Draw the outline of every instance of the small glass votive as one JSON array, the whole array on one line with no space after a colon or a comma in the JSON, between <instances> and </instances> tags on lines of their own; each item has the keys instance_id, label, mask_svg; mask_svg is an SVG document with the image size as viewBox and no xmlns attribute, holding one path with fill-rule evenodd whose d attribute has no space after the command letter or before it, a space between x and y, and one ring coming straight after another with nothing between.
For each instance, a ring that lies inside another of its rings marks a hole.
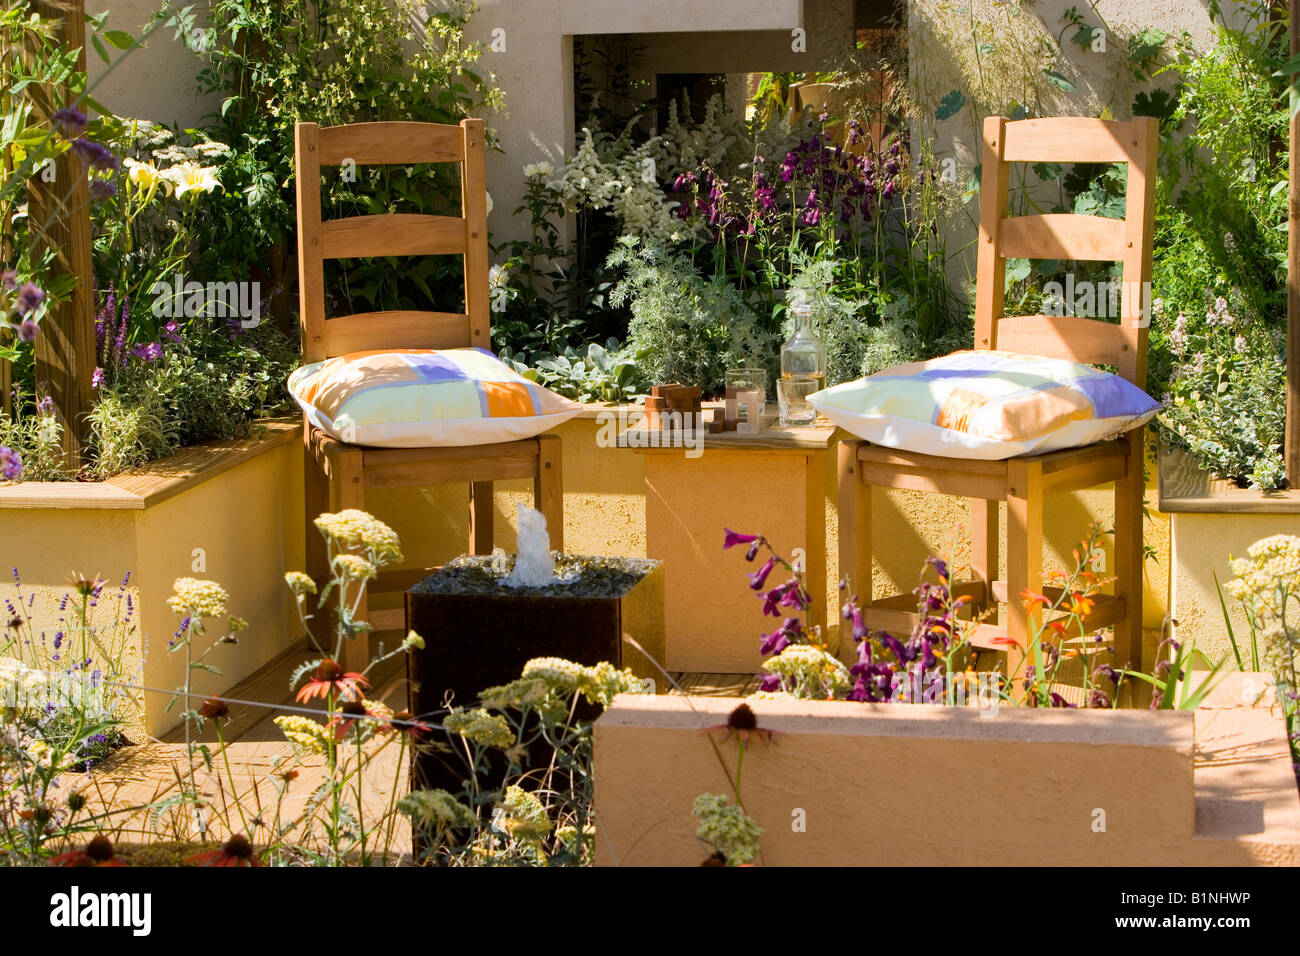
<instances>
[{"instance_id":1,"label":"small glass votive","mask_svg":"<svg viewBox=\"0 0 1300 956\"><path fill-rule=\"evenodd\" d=\"M777 383L777 391L780 425L784 427L799 427L813 425L816 419L816 410L809 401L809 396L818 391L820 387L817 379L810 377L781 377Z\"/></svg>"},{"instance_id":2,"label":"small glass votive","mask_svg":"<svg viewBox=\"0 0 1300 956\"><path fill-rule=\"evenodd\" d=\"M766 412L767 381L767 370L760 368L742 368L726 370L724 374L724 383L727 388L733 388L743 391L758 390L760 399L760 416Z\"/></svg>"}]
</instances>

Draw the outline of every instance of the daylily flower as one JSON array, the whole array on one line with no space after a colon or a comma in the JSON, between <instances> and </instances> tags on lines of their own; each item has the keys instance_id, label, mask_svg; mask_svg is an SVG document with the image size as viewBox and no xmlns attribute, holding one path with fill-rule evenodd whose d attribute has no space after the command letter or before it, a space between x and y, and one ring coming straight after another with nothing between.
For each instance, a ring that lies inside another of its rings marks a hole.
<instances>
[{"instance_id":1,"label":"daylily flower","mask_svg":"<svg viewBox=\"0 0 1300 956\"><path fill-rule=\"evenodd\" d=\"M136 192L137 196L142 196L145 203L149 202L160 187L166 193L170 193L172 186L171 180L150 163L142 162L129 158L125 162L128 180Z\"/></svg>"},{"instance_id":2,"label":"daylily flower","mask_svg":"<svg viewBox=\"0 0 1300 956\"><path fill-rule=\"evenodd\" d=\"M189 195L209 194L216 189L223 188L217 178L215 166L200 166L193 162L174 165L161 174L174 185L177 198L184 198Z\"/></svg>"}]
</instances>

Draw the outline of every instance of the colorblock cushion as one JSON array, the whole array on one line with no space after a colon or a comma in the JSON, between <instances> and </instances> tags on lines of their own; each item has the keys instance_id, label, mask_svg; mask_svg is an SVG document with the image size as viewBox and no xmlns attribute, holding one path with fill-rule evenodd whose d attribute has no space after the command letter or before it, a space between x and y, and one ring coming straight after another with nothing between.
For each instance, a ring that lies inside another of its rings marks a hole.
<instances>
[{"instance_id":1,"label":"colorblock cushion","mask_svg":"<svg viewBox=\"0 0 1300 956\"><path fill-rule=\"evenodd\" d=\"M331 436L347 443L385 447L422 447L463 446L512 441L535 436L573 417L582 406L524 378L484 349L470 348L445 350L407 349L356 352L303 366L290 375L289 389L311 422Z\"/></svg>"},{"instance_id":2,"label":"colorblock cushion","mask_svg":"<svg viewBox=\"0 0 1300 956\"><path fill-rule=\"evenodd\" d=\"M900 365L813 394L809 400L823 416L857 436L880 445L939 456L991 460L1043 453L1111 439L1150 420L1160 404L1127 380L1088 365L1044 357L989 350L965 350L931 360Z\"/></svg>"}]
</instances>

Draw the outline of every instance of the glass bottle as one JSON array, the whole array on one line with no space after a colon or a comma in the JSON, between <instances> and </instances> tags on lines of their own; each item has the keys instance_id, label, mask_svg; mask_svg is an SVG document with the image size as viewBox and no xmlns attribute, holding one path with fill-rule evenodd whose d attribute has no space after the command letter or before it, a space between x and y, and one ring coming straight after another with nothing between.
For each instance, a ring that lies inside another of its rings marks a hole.
<instances>
[{"instance_id":1,"label":"glass bottle","mask_svg":"<svg viewBox=\"0 0 1300 956\"><path fill-rule=\"evenodd\" d=\"M780 357L782 378L798 383L800 392L807 389L809 393L825 388L827 359L825 345L813 329L811 321L812 309L811 304L801 299L792 306L792 312L795 318L795 331L788 341L782 345Z\"/></svg>"}]
</instances>

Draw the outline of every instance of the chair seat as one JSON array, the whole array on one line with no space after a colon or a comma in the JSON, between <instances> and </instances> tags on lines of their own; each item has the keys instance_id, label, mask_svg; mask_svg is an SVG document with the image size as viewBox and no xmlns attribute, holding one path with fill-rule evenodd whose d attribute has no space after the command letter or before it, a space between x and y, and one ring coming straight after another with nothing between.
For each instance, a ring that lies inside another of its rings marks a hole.
<instances>
[{"instance_id":1,"label":"chair seat","mask_svg":"<svg viewBox=\"0 0 1300 956\"><path fill-rule=\"evenodd\" d=\"M1010 481L1012 463L1041 465L1043 490L1058 492L1075 490L1121 479L1127 475L1130 444L1124 437L1115 440L1033 456L1000 460L978 460L934 456L858 441L855 455L863 482L870 485L958 495L989 500L1002 500L1017 493Z\"/></svg>"},{"instance_id":2,"label":"chair seat","mask_svg":"<svg viewBox=\"0 0 1300 956\"><path fill-rule=\"evenodd\" d=\"M340 441L314 426L308 425L307 443L319 464L330 474L332 463L343 452L359 452L368 487L392 487L445 484L469 481L478 482L534 477L538 474L541 447L540 436L516 441L481 445L400 449L350 444Z\"/></svg>"}]
</instances>

